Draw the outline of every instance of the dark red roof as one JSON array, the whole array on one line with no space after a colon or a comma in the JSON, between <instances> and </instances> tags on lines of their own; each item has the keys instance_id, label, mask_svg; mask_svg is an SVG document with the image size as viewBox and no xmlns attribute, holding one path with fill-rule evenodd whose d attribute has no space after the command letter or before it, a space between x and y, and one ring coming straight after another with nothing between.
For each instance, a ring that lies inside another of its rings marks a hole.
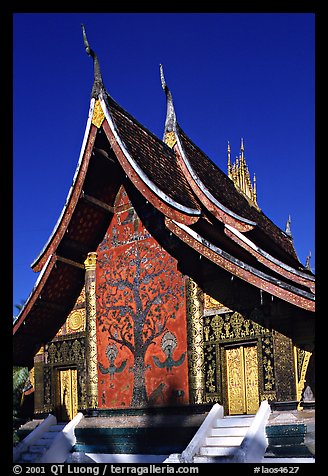
<instances>
[{"instance_id":1,"label":"dark red roof","mask_svg":"<svg viewBox=\"0 0 328 476\"><path fill-rule=\"evenodd\" d=\"M214 162L209 159L207 155L196 146L180 127L178 127L178 133L183 147L189 161L194 171L212 195L223 205L234 213L257 224L254 229L246 233L250 238L251 236L259 242L263 248L288 264L304 271L307 271L303 265L299 262L291 239L265 215L262 211L251 205L247 199L236 189L233 182Z\"/></svg>"},{"instance_id":2,"label":"dark red roof","mask_svg":"<svg viewBox=\"0 0 328 476\"><path fill-rule=\"evenodd\" d=\"M186 207L199 210L199 205L185 177L180 169L176 164L176 158L174 153L171 148L143 126L134 118L120 106L108 95L106 100L110 114L114 122L120 137L123 141L126 148L140 168L144 171L146 175L159 189L176 202Z\"/></svg>"}]
</instances>

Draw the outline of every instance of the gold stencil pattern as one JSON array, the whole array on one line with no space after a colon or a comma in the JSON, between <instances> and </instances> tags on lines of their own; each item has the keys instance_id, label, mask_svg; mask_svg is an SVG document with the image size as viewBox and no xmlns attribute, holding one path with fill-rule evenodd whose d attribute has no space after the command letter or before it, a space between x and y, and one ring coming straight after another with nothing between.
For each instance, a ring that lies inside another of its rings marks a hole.
<instances>
[{"instance_id":1,"label":"gold stencil pattern","mask_svg":"<svg viewBox=\"0 0 328 476\"><path fill-rule=\"evenodd\" d=\"M227 381L228 394L229 410L229 414L241 414L245 413L246 408L245 401L245 390L244 369L244 365L242 347L236 347L238 348L227 349L226 352Z\"/></svg>"},{"instance_id":2,"label":"gold stencil pattern","mask_svg":"<svg viewBox=\"0 0 328 476\"><path fill-rule=\"evenodd\" d=\"M302 392L303 392L306 380L306 374L309 363L312 353L308 351L294 347L295 362L296 372L296 398L300 403L302 396Z\"/></svg>"},{"instance_id":3,"label":"gold stencil pattern","mask_svg":"<svg viewBox=\"0 0 328 476\"><path fill-rule=\"evenodd\" d=\"M96 326L96 263L97 253L93 252L89 253L85 263L86 272L85 279L86 314L86 347L87 379L87 393L89 400L89 406L95 409L98 405L98 382L97 359L97 349Z\"/></svg>"},{"instance_id":4,"label":"gold stencil pattern","mask_svg":"<svg viewBox=\"0 0 328 476\"><path fill-rule=\"evenodd\" d=\"M203 309L204 311L203 293L197 284L190 278L187 280L187 321L188 343L188 347L190 350L188 353L189 379L190 395L191 403L199 404L204 402L204 383L205 379L204 370L204 353L203 330Z\"/></svg>"},{"instance_id":5,"label":"gold stencil pattern","mask_svg":"<svg viewBox=\"0 0 328 476\"><path fill-rule=\"evenodd\" d=\"M67 421L71 420L76 416L78 407L77 386L77 369L64 369L58 371L59 398L59 402L60 413L59 417L61 421Z\"/></svg>"},{"instance_id":6,"label":"gold stencil pattern","mask_svg":"<svg viewBox=\"0 0 328 476\"><path fill-rule=\"evenodd\" d=\"M254 414L258 411L259 403L258 372L257 349L255 344L251 346L242 346L226 349L227 371L227 380L228 396L229 414Z\"/></svg>"}]
</instances>

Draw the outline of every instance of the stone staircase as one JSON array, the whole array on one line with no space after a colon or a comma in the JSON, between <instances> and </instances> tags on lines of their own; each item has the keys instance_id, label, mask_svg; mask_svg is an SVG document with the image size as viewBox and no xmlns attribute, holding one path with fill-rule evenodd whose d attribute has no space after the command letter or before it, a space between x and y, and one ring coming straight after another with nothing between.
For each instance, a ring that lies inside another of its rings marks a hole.
<instances>
[{"instance_id":1,"label":"stone staircase","mask_svg":"<svg viewBox=\"0 0 328 476\"><path fill-rule=\"evenodd\" d=\"M40 422L13 450L13 463L63 463L67 457L76 440L74 433L75 427L84 416L79 412L69 423L58 423L55 416L50 414L47 418Z\"/></svg>"},{"instance_id":2,"label":"stone staircase","mask_svg":"<svg viewBox=\"0 0 328 476\"><path fill-rule=\"evenodd\" d=\"M267 401L263 401L256 415L224 416L222 406L218 404L214 405L204 421L184 451L180 454L172 454L163 462L178 463L230 463L261 462L267 446L267 441L265 431L265 427L271 410Z\"/></svg>"},{"instance_id":3,"label":"stone staircase","mask_svg":"<svg viewBox=\"0 0 328 476\"><path fill-rule=\"evenodd\" d=\"M43 456L52 445L55 439L58 435L64 429L66 425L64 423L52 425L42 434L43 435L24 451L21 454L18 462L23 463L35 463L40 461Z\"/></svg>"},{"instance_id":4,"label":"stone staircase","mask_svg":"<svg viewBox=\"0 0 328 476\"><path fill-rule=\"evenodd\" d=\"M218 462L218 458L222 462L231 462L236 456L237 452L241 445L251 424L254 420L254 416L244 415L240 416L227 416L217 419L214 426L210 428L209 433L205 438L204 444L201 445L197 453L193 458L193 463L199 463Z\"/></svg>"}]
</instances>

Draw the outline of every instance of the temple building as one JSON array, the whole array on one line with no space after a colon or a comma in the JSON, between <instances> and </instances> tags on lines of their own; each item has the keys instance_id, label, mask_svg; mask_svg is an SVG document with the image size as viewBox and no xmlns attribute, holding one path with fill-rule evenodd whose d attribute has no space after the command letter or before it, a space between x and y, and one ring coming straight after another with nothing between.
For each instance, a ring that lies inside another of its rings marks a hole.
<instances>
[{"instance_id":1,"label":"temple building","mask_svg":"<svg viewBox=\"0 0 328 476\"><path fill-rule=\"evenodd\" d=\"M289 226L283 231L265 215L258 204L255 179L251 180L245 156L244 140L241 140L239 156L233 164L228 143L227 175L196 145L178 123L171 93L160 66L160 75L167 106L163 139L158 138L118 104L104 86L97 56L90 46L83 29L85 47L94 64L94 78L87 121L77 168L62 212L49 239L31 267L40 276L13 326L14 365L28 366L34 401L34 416L41 418L52 412L61 421L70 420L80 411L87 415L104 415L114 409L133 409L183 407L221 403L227 414L255 414L263 399L277 405L292 402L300 407L306 386L314 392L314 337L315 277L308 264L304 265L298 260Z\"/></svg>"}]
</instances>

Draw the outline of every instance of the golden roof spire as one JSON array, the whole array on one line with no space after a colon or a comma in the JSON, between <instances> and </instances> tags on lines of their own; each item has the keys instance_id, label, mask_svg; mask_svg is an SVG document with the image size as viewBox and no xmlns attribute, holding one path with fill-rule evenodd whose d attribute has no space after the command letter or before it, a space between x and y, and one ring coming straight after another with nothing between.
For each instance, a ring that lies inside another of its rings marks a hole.
<instances>
[{"instance_id":1,"label":"golden roof spire","mask_svg":"<svg viewBox=\"0 0 328 476\"><path fill-rule=\"evenodd\" d=\"M253 185L251 180L249 171L246 162L244 154L244 142L243 138L241 138L239 159L237 156L234 164L231 164L230 159L230 145L228 141L228 177L233 181L235 186L247 199L254 206L259 209L257 202L256 182L256 178L254 173Z\"/></svg>"}]
</instances>

